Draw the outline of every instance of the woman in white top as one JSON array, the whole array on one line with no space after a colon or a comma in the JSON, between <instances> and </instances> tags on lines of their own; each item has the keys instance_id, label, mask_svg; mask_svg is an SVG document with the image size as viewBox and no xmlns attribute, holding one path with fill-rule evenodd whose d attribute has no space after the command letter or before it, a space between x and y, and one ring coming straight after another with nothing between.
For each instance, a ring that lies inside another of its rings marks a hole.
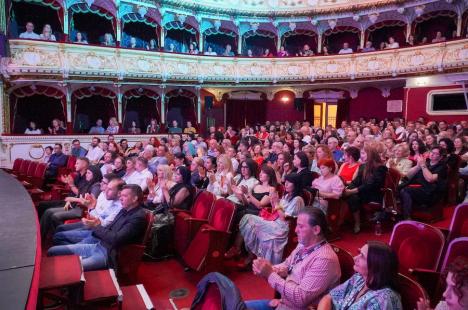
<instances>
[{"instance_id":1,"label":"woman in white top","mask_svg":"<svg viewBox=\"0 0 468 310\"><path fill-rule=\"evenodd\" d=\"M219 197L223 197L229 194L229 187L231 186L234 175L232 167L232 162L229 157L225 154L221 154L217 160L217 172L214 174L212 173L208 173L209 183L207 190L212 193Z\"/></svg>"},{"instance_id":2,"label":"woman in white top","mask_svg":"<svg viewBox=\"0 0 468 310\"><path fill-rule=\"evenodd\" d=\"M396 40L392 37L389 37L388 42L386 45L385 49L392 49L399 48L399 43L394 41Z\"/></svg>"},{"instance_id":3,"label":"woman in white top","mask_svg":"<svg viewBox=\"0 0 468 310\"><path fill-rule=\"evenodd\" d=\"M109 120L109 125L106 130L105 133L108 134L118 134L119 130L119 126L116 117L111 117Z\"/></svg>"},{"instance_id":4,"label":"woman in white top","mask_svg":"<svg viewBox=\"0 0 468 310\"><path fill-rule=\"evenodd\" d=\"M168 189L172 188L176 184L173 181L173 176L171 168L167 165L163 164L159 164L156 170L157 178L157 183L155 184L152 178L147 179L147 183L149 192L146 205L152 209L157 208L160 204L164 202L164 198L162 189L161 184L165 182Z\"/></svg>"},{"instance_id":5,"label":"woman in white top","mask_svg":"<svg viewBox=\"0 0 468 310\"><path fill-rule=\"evenodd\" d=\"M231 184L229 194L230 194L227 199L240 206L238 210L242 209L243 210L245 209L245 205L247 205L246 194L251 193L254 186L258 184L258 181L255 176L257 169L257 165L255 161L249 158L248 158L241 162L241 169L240 179L236 182L234 178Z\"/></svg>"},{"instance_id":6,"label":"woman in white top","mask_svg":"<svg viewBox=\"0 0 468 310\"><path fill-rule=\"evenodd\" d=\"M212 56L216 56L218 54L214 51L213 50L211 46L208 46L207 51L205 51L204 55Z\"/></svg>"},{"instance_id":7,"label":"woman in white top","mask_svg":"<svg viewBox=\"0 0 468 310\"><path fill-rule=\"evenodd\" d=\"M136 170L135 165L135 159L134 157L130 157L126 159L126 172L124 176L123 175L122 180L126 181L132 177L134 175L138 173Z\"/></svg>"},{"instance_id":8,"label":"woman in white top","mask_svg":"<svg viewBox=\"0 0 468 310\"><path fill-rule=\"evenodd\" d=\"M32 120L29 124L29 127L25 130L25 134L40 134L42 133L40 129L36 127L36 123L33 121Z\"/></svg>"},{"instance_id":9,"label":"woman in white top","mask_svg":"<svg viewBox=\"0 0 468 310\"><path fill-rule=\"evenodd\" d=\"M43 28L43 30L41 34L40 33L40 38L41 40L52 41L56 41L56 37L52 34L51 26L49 24L45 24Z\"/></svg>"},{"instance_id":10,"label":"woman in white top","mask_svg":"<svg viewBox=\"0 0 468 310\"><path fill-rule=\"evenodd\" d=\"M74 43L83 44L88 44L87 40L86 40L81 32L77 32L76 35L76 39Z\"/></svg>"}]
</instances>

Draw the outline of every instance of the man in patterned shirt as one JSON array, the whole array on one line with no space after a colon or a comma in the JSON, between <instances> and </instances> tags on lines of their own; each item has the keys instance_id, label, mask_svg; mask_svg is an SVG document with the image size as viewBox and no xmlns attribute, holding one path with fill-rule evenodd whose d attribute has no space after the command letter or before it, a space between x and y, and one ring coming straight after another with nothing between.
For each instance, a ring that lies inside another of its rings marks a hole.
<instances>
[{"instance_id":1,"label":"man in patterned shirt","mask_svg":"<svg viewBox=\"0 0 468 310\"><path fill-rule=\"evenodd\" d=\"M280 293L282 299L246 301L247 308L253 310L262 309L293 310L306 309L310 306L317 306L321 298L339 283L341 273L338 258L331 246L326 242L325 235L328 228L325 216L321 210L316 208L309 208L302 211L298 214L296 232L299 243L297 247L283 263L274 266L268 261L262 258L256 259L253 264L254 273L266 279L272 288Z\"/></svg>"}]
</instances>

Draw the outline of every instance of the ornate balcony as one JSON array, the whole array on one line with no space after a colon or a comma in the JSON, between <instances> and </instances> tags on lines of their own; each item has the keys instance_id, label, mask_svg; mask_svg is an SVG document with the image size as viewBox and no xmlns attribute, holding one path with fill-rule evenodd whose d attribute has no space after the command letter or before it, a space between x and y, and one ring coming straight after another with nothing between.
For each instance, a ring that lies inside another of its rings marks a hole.
<instances>
[{"instance_id":1,"label":"ornate balcony","mask_svg":"<svg viewBox=\"0 0 468 310\"><path fill-rule=\"evenodd\" d=\"M154 83L177 82L187 82L192 84L215 83L283 83L312 82L404 76L413 74L454 71L462 70L468 66L468 39L459 40L408 48L394 49L368 53L357 53L344 55L280 58L257 58L201 56L155 52L140 50L25 40L10 40L11 58L3 58L1 70L5 78L12 80L28 78L35 79L43 78L59 80L76 79L111 81L144 81Z\"/></svg>"}]
</instances>

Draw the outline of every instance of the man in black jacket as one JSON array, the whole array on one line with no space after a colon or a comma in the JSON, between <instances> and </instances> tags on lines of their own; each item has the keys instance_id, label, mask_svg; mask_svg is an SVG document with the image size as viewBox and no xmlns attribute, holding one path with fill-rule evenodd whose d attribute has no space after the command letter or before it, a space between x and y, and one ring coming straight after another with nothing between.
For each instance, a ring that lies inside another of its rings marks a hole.
<instances>
[{"instance_id":1,"label":"man in black jacket","mask_svg":"<svg viewBox=\"0 0 468 310\"><path fill-rule=\"evenodd\" d=\"M76 244L59 246L55 246L49 249L48 256L69 255L77 255L81 256L84 271L103 269L109 267L116 267L117 252L120 247L127 244L137 243L141 240L146 228L146 218L144 209L140 208L143 195L141 188L137 185L125 185L120 194L120 200L122 204L122 209L117 215L112 223L105 227L98 225L93 228L93 232L91 237L87 238Z\"/></svg>"}]
</instances>

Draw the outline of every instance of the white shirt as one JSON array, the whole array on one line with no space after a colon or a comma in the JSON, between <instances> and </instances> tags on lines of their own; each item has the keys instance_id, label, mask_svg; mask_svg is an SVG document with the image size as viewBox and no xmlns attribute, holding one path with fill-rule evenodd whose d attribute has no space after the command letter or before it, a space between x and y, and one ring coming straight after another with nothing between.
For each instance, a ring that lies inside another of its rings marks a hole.
<instances>
[{"instance_id":1,"label":"white shirt","mask_svg":"<svg viewBox=\"0 0 468 310\"><path fill-rule=\"evenodd\" d=\"M118 199L114 201L105 199L107 198L104 192L101 192L97 199L96 206L94 209L90 210L89 214L93 217L97 218L101 221L101 226L105 227L113 221L115 217L120 211L122 207L120 200Z\"/></svg>"},{"instance_id":2,"label":"white shirt","mask_svg":"<svg viewBox=\"0 0 468 310\"><path fill-rule=\"evenodd\" d=\"M206 51L204 54L205 55L216 56L217 54L217 53L213 51L211 52Z\"/></svg>"},{"instance_id":3,"label":"white shirt","mask_svg":"<svg viewBox=\"0 0 468 310\"><path fill-rule=\"evenodd\" d=\"M393 42L395 43L387 44L386 48L388 49L392 49L399 48L399 43L397 42Z\"/></svg>"},{"instance_id":4,"label":"white shirt","mask_svg":"<svg viewBox=\"0 0 468 310\"><path fill-rule=\"evenodd\" d=\"M140 172L136 171L129 176L127 177L123 176L124 181L128 184L134 184L139 185L142 189L144 192L147 188L147 179L150 178L152 179L153 177L152 173L146 168Z\"/></svg>"},{"instance_id":5,"label":"white shirt","mask_svg":"<svg viewBox=\"0 0 468 310\"><path fill-rule=\"evenodd\" d=\"M51 33L50 38L46 38L43 34L39 34L41 35L39 36L41 40L54 41L56 41L56 37L52 34Z\"/></svg>"},{"instance_id":6,"label":"white shirt","mask_svg":"<svg viewBox=\"0 0 468 310\"><path fill-rule=\"evenodd\" d=\"M19 37L23 39L40 39L40 36L37 34L33 32L26 32L28 31L21 33Z\"/></svg>"},{"instance_id":7,"label":"white shirt","mask_svg":"<svg viewBox=\"0 0 468 310\"><path fill-rule=\"evenodd\" d=\"M41 134L41 130L39 129L31 130L28 128L25 130L25 134Z\"/></svg>"},{"instance_id":8,"label":"white shirt","mask_svg":"<svg viewBox=\"0 0 468 310\"><path fill-rule=\"evenodd\" d=\"M104 151L98 146L94 147L94 149L91 145L88 150L88 152L86 156L92 163L96 163L101 159L104 154Z\"/></svg>"},{"instance_id":9,"label":"white shirt","mask_svg":"<svg viewBox=\"0 0 468 310\"><path fill-rule=\"evenodd\" d=\"M108 168L110 168L112 173L112 170L116 169L115 168L113 164L104 164L100 169L101 173L103 176L109 173L108 170Z\"/></svg>"},{"instance_id":10,"label":"white shirt","mask_svg":"<svg viewBox=\"0 0 468 310\"><path fill-rule=\"evenodd\" d=\"M353 50L350 48L342 48L339 52L338 54L348 54L353 53Z\"/></svg>"}]
</instances>

